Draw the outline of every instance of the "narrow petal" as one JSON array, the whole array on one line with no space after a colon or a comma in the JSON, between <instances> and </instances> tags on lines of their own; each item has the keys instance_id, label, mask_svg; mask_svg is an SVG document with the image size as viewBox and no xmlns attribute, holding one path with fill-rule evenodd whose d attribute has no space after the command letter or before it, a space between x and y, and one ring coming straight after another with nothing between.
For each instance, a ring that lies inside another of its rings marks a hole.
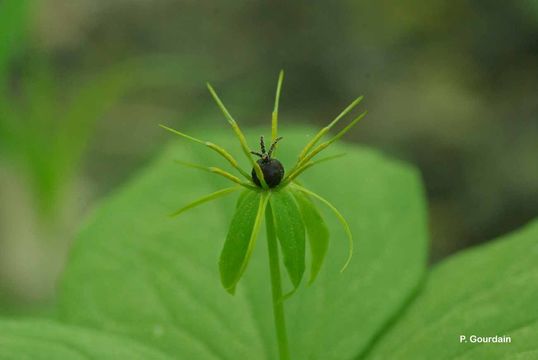
<instances>
[{"instance_id":1,"label":"narrow petal","mask_svg":"<svg viewBox=\"0 0 538 360\"><path fill-rule=\"evenodd\" d=\"M256 174L260 180L262 187L267 189L268 187L263 176L263 173L260 167L255 160L251 157L251 150L244 135L239 126L235 120L225 106L211 85L207 82L207 87L214 100L221 111L231 126L234 132L240 143L242 149L245 155L255 170Z\"/></svg>"},{"instance_id":2,"label":"narrow petal","mask_svg":"<svg viewBox=\"0 0 538 360\"><path fill-rule=\"evenodd\" d=\"M239 186L234 186L236 187L231 187L223 189L202 197L194 201L172 213L169 216L174 217L179 215L186 211L205 203L212 201L237 191L242 188Z\"/></svg>"},{"instance_id":3,"label":"narrow petal","mask_svg":"<svg viewBox=\"0 0 538 360\"><path fill-rule=\"evenodd\" d=\"M282 85L284 77L284 72L282 69L279 74L275 98L274 109L272 115L272 142L274 142L276 138L277 140L278 134L278 121L279 103L281 92Z\"/></svg>"},{"instance_id":4,"label":"narrow petal","mask_svg":"<svg viewBox=\"0 0 538 360\"><path fill-rule=\"evenodd\" d=\"M351 121L348 125L333 137L325 142L320 144L304 157L304 159L300 162L299 166L306 163L323 150L329 147L333 143L338 140L343 136L354 126L367 115L367 110Z\"/></svg>"},{"instance_id":5,"label":"narrow petal","mask_svg":"<svg viewBox=\"0 0 538 360\"><path fill-rule=\"evenodd\" d=\"M301 152L299 156L299 161L301 161L323 136L331 130L340 120L357 106L362 100L364 96L361 96L356 99L341 112L330 124L320 130L314 137L305 147Z\"/></svg>"},{"instance_id":6,"label":"narrow petal","mask_svg":"<svg viewBox=\"0 0 538 360\"><path fill-rule=\"evenodd\" d=\"M287 176L286 177L283 182L283 187L293 181L300 175L305 171L314 166L321 163L335 159L345 156L345 154L339 154L335 155L329 156L313 161L310 161L307 163L294 170Z\"/></svg>"},{"instance_id":7,"label":"narrow petal","mask_svg":"<svg viewBox=\"0 0 538 360\"><path fill-rule=\"evenodd\" d=\"M183 166L184 166L201 170L222 176L235 183L249 189L255 190L257 188L250 183L246 183L237 177L222 169L217 167L209 167L179 160L175 160L175 162Z\"/></svg>"},{"instance_id":8,"label":"narrow petal","mask_svg":"<svg viewBox=\"0 0 538 360\"><path fill-rule=\"evenodd\" d=\"M213 143L201 140L191 136L169 127L161 124L159 126L164 129L175 134L194 142L204 145L216 152L229 162L231 166L238 170L247 180L250 180L250 175L240 167L237 161L230 153L220 146Z\"/></svg>"}]
</instances>

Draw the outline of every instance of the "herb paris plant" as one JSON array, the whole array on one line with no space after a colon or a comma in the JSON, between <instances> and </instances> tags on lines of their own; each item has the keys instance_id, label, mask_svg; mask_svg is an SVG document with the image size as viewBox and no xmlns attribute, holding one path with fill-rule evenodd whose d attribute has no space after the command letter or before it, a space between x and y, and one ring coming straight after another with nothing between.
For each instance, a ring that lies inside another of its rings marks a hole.
<instances>
[{"instance_id":1,"label":"herb paris plant","mask_svg":"<svg viewBox=\"0 0 538 360\"><path fill-rule=\"evenodd\" d=\"M274 316L280 355L281 359L289 359L283 304L283 300L293 294L299 286L305 271L305 238L307 233L312 257L309 284L314 281L323 263L328 246L329 232L321 215L311 199L314 198L326 205L336 216L345 230L349 244L349 253L342 272L350 262L353 251L352 235L346 220L330 202L299 184L297 179L303 172L320 163L339 156L334 156L313 160L315 156L339 139L367 114L364 112L354 119L339 132L328 140L319 144L320 140L346 115L358 105L363 97L357 98L328 125L320 130L304 148L299 155L296 163L286 176L283 165L274 157L278 142L283 138L278 136L278 112L281 89L284 76L282 70L279 76L272 119L272 141L268 152L266 151L264 137L260 138L260 152L252 151L239 127L210 84L207 85L210 92L222 112L232 127L244 153L252 165L251 174L241 168L235 158L223 148L213 143L200 140L168 127L160 125L165 129L192 141L205 145L223 157L244 179L238 177L218 167L209 167L180 161L176 161L182 165L207 171L224 177L233 182L235 186L219 190L194 201L171 214L176 216L199 205L212 201L243 189L238 201L219 260L219 267L222 285L229 293L234 294L237 284L244 273L251 257L263 218L266 217L266 224L273 299ZM277 238L280 244L284 264L294 289L283 296L280 272ZM259 158L256 162L251 155L255 155Z\"/></svg>"}]
</instances>

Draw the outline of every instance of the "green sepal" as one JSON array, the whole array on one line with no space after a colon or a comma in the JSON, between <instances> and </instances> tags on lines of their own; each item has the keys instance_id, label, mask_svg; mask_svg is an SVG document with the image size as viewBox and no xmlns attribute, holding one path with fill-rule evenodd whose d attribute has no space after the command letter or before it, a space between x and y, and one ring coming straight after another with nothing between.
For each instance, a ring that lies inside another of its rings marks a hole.
<instances>
[{"instance_id":1,"label":"green sepal","mask_svg":"<svg viewBox=\"0 0 538 360\"><path fill-rule=\"evenodd\" d=\"M235 212L231 222L225 243L220 256L219 267L222 285L230 294L234 294L236 285L242 276L247 266L254 248L261 223L264 216L269 194L247 190L239 197Z\"/></svg>"},{"instance_id":2,"label":"green sepal","mask_svg":"<svg viewBox=\"0 0 538 360\"><path fill-rule=\"evenodd\" d=\"M297 204L293 196L287 188L273 192L270 202L275 224L276 232L280 245L283 256L284 263L295 291L299 285L303 276L305 269L305 229L302 217Z\"/></svg>"},{"instance_id":3,"label":"green sepal","mask_svg":"<svg viewBox=\"0 0 538 360\"><path fill-rule=\"evenodd\" d=\"M346 260L341 270L341 272L345 271L349 265L351 261L353 254L354 245L353 238L350 227L347 221L339 211L328 201L319 195L295 183L292 185L295 190L299 191L308 195L320 201L326 205L334 214L337 218L341 224L346 234L348 241L348 255Z\"/></svg>"},{"instance_id":4,"label":"green sepal","mask_svg":"<svg viewBox=\"0 0 538 360\"><path fill-rule=\"evenodd\" d=\"M295 198L299 207L308 237L308 241L311 255L311 269L310 273L309 284L312 284L315 280L323 264L328 248L330 234L327 226L319 211L309 196L297 190L292 190L293 195Z\"/></svg>"}]
</instances>

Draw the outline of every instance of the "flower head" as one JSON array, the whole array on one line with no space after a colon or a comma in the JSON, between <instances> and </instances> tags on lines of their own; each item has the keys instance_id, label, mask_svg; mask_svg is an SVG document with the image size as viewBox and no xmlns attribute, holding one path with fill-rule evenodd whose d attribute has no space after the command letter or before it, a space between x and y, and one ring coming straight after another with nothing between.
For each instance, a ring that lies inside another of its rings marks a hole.
<instances>
[{"instance_id":1,"label":"flower head","mask_svg":"<svg viewBox=\"0 0 538 360\"><path fill-rule=\"evenodd\" d=\"M272 119L271 143L267 151L264 137L260 137L260 152L251 150L243 133L211 85L207 84L209 91L230 125L239 141L243 152L253 167L251 172L242 169L235 158L221 146L195 138L164 125L159 126L191 141L205 145L225 159L238 173L238 177L218 167L210 167L179 161L180 164L210 172L226 178L235 184L233 186L216 191L184 206L171 215L176 216L197 206L242 190L220 257L219 266L221 281L225 289L233 294L238 283L248 265L264 216L269 212L273 230L278 238L286 269L294 288L289 294L293 293L299 285L305 270L305 239L308 237L311 252L310 283L314 281L321 268L328 248L329 232L321 215L313 201L315 199L327 206L336 216L345 230L349 244L349 254L342 271L349 265L353 251L353 241L349 227L345 219L335 207L319 195L299 184L298 177L313 166L340 156L331 156L318 159L313 159L333 143L338 140L366 115L366 111L355 118L335 135L321 143L322 138L332 130L334 126L360 103L363 97L358 97L333 120L319 131L306 145L300 153L294 166L287 173L280 161L275 157L279 141L284 138L278 136L278 119L279 101L284 74L282 70L279 76Z\"/></svg>"}]
</instances>

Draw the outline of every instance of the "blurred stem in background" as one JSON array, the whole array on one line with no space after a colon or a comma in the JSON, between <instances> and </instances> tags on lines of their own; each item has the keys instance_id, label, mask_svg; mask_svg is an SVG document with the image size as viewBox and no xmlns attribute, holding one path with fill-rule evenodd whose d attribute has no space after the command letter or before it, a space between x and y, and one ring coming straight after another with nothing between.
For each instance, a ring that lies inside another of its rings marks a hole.
<instances>
[{"instance_id":1,"label":"blurred stem in background","mask_svg":"<svg viewBox=\"0 0 538 360\"><path fill-rule=\"evenodd\" d=\"M81 84L71 85L61 81L47 55L33 48L29 32L34 3L24 0L8 0L0 3L0 180L3 196L0 211L0 291L31 300L42 300L52 296L56 278L60 271L72 234L88 205L89 195L84 193L80 171L85 151L98 121L127 94L162 86L185 84L191 73L177 58L162 56L147 57L123 62L91 76ZM12 66L17 58L17 67Z\"/></svg>"}]
</instances>

